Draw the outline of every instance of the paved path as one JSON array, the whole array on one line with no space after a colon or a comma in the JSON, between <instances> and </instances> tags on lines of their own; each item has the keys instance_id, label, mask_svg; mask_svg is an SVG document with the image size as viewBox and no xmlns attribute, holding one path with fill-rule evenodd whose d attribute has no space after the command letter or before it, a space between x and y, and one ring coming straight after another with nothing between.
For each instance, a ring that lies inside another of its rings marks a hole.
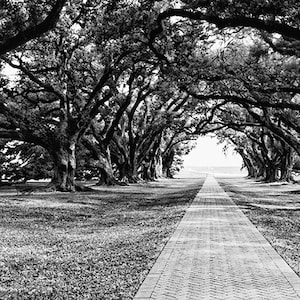
<instances>
[{"instance_id":1,"label":"paved path","mask_svg":"<svg viewBox=\"0 0 300 300\"><path fill-rule=\"evenodd\" d=\"M213 177L209 176L171 238L160 255L135 297L134 300L151 299L163 300L168 299L193 299L197 300L206 299L234 299L261 300L259 299L273 300L277 299L284 300L295 300L300 299L300 279L269 244L224 191Z\"/></svg>"}]
</instances>

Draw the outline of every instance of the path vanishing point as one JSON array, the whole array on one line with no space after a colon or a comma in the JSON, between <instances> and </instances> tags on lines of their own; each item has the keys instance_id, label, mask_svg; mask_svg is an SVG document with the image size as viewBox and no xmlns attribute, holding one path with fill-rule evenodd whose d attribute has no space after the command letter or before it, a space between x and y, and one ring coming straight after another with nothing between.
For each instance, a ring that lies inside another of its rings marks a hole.
<instances>
[{"instance_id":1,"label":"path vanishing point","mask_svg":"<svg viewBox=\"0 0 300 300\"><path fill-rule=\"evenodd\" d=\"M242 212L218 184L214 177L208 175L202 188L197 195L143 283L135 296L135 300L155 299L159 300L170 299L193 299L197 300L208 299L212 300L217 299L223 300L228 299L279 300L295 300L300 299L300 279Z\"/></svg>"}]
</instances>

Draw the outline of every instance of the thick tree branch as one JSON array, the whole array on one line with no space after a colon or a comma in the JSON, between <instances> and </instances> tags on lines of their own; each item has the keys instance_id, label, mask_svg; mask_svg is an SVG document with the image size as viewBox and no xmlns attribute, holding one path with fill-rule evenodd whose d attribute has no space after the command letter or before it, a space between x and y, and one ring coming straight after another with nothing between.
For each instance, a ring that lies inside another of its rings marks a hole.
<instances>
[{"instance_id":1,"label":"thick tree branch","mask_svg":"<svg viewBox=\"0 0 300 300\"><path fill-rule=\"evenodd\" d=\"M169 9L159 14L156 23L156 27L150 32L149 39L149 46L152 51L157 55L157 57L163 60L166 60L165 56L158 52L153 45L157 36L163 32L163 21L166 19L174 16L179 17L187 18L193 20L206 21L210 23L215 24L220 29L224 28L235 27L248 27L253 28L271 33L278 33L286 37L292 38L296 40L300 40L300 29L290 26L286 24L275 21L269 20L264 20L257 18L248 17L244 16L236 16L224 18L214 15L210 15L203 13L199 11L193 11L181 9Z\"/></svg>"},{"instance_id":2,"label":"thick tree branch","mask_svg":"<svg viewBox=\"0 0 300 300\"><path fill-rule=\"evenodd\" d=\"M263 100L258 101L247 97L241 97L236 95L220 94L209 94L205 95L197 94L193 92L186 89L185 89L188 94L197 99L202 100L228 100L232 102L233 103L238 103L240 104L247 103L254 106L259 107L267 107L279 109L289 109L293 110L300 111L300 104L288 102L271 102Z\"/></svg>"},{"instance_id":3,"label":"thick tree branch","mask_svg":"<svg viewBox=\"0 0 300 300\"><path fill-rule=\"evenodd\" d=\"M0 42L0 55L4 54L31 40L40 36L50 30L54 28L59 18L61 11L63 7L67 0L57 0L45 20L38 24L30 27L24 30L19 32L15 36L5 39Z\"/></svg>"},{"instance_id":4,"label":"thick tree branch","mask_svg":"<svg viewBox=\"0 0 300 300\"><path fill-rule=\"evenodd\" d=\"M300 143L298 139L292 134L288 133L278 126L272 122L270 118L267 115L267 118L263 116L260 115L253 110L251 108L246 102L243 106L253 118L259 122L264 126L267 128L277 136L284 141L289 145L300 155Z\"/></svg>"},{"instance_id":5,"label":"thick tree branch","mask_svg":"<svg viewBox=\"0 0 300 300\"><path fill-rule=\"evenodd\" d=\"M299 57L300 55L300 49L299 40L294 41L292 42L286 42L286 44L290 43L288 44L290 45L279 45L273 42L272 38L266 33L265 32L261 32L261 35L263 39L274 51L279 53L283 55L293 56L294 55Z\"/></svg>"},{"instance_id":6,"label":"thick tree branch","mask_svg":"<svg viewBox=\"0 0 300 300\"><path fill-rule=\"evenodd\" d=\"M4 61L12 67L17 69L21 71L26 75L28 76L28 78L43 88L47 91L56 95L59 99L64 100L64 96L61 92L54 88L51 84L47 83L45 83L42 81L30 71L26 68L24 66L20 60L18 65L13 63L8 59L4 58L2 58Z\"/></svg>"},{"instance_id":7,"label":"thick tree branch","mask_svg":"<svg viewBox=\"0 0 300 300\"><path fill-rule=\"evenodd\" d=\"M17 140L22 140L21 133L15 130L0 130L0 138L6 139Z\"/></svg>"},{"instance_id":8,"label":"thick tree branch","mask_svg":"<svg viewBox=\"0 0 300 300\"><path fill-rule=\"evenodd\" d=\"M129 91L125 99L125 100L120 106L114 118L109 127L105 137L104 142L106 144L108 144L111 140L115 131L115 129L119 123L123 114L127 108L130 104L132 95L132 88L133 82L135 78L136 72L134 71L133 70L128 80L128 85Z\"/></svg>"}]
</instances>

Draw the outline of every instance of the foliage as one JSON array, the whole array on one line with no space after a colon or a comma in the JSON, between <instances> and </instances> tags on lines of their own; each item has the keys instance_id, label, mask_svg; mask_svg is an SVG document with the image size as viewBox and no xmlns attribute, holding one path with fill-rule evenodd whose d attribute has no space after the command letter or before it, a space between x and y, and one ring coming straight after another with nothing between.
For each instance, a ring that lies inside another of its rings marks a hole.
<instances>
[{"instance_id":1,"label":"foliage","mask_svg":"<svg viewBox=\"0 0 300 300\"><path fill-rule=\"evenodd\" d=\"M25 0L21 1L3 0L0 4L0 46L0 55L2 55L17 48L21 45L44 34L55 26L66 1L67 0L59 0L27 1Z\"/></svg>"},{"instance_id":2,"label":"foliage","mask_svg":"<svg viewBox=\"0 0 300 300\"><path fill-rule=\"evenodd\" d=\"M61 190L74 189L75 153L76 145L88 128L98 113L103 113L107 107L112 108L105 113L117 112L123 101L118 92L119 82L137 60L147 57L147 50L143 45L143 37L144 33L139 23L145 12L139 12L137 3L126 7L120 2L114 4L98 2L91 3L87 2L81 6L76 2L69 4L55 30L36 41L30 42L22 52L17 52L7 56L4 61L13 67L21 71L20 78L17 86L7 86L2 89L5 96L2 106L3 126L12 133L13 138L37 144L43 147L50 153L56 169L53 180ZM136 27L132 27L132 23L125 25L124 19L133 20ZM103 15L94 16L97 10L103 11ZM115 23L108 22L108 18L112 19ZM116 18L118 14L125 19Z\"/></svg>"},{"instance_id":3,"label":"foliage","mask_svg":"<svg viewBox=\"0 0 300 300\"><path fill-rule=\"evenodd\" d=\"M3 159L1 166L2 169L1 172L3 179L11 181L26 181L30 179L38 180L41 179L47 179L51 177L52 173L53 165L51 164L51 160L47 152L42 148L38 146L33 145L24 143L12 143L10 142L5 144L1 152Z\"/></svg>"},{"instance_id":4,"label":"foliage","mask_svg":"<svg viewBox=\"0 0 300 300\"><path fill-rule=\"evenodd\" d=\"M245 131L246 144L252 144L253 134L258 141L257 133L262 131L268 136L259 142L261 151L262 144L273 151L283 154L283 148L300 153L298 94L299 90L297 46L296 41L291 39L299 20L296 11L298 4L294 1L279 3L275 1L215 1L167 2L79 1L65 4L62 16L53 30L2 57L2 63L8 64L19 71L16 86L9 81L2 81L0 111L0 137L18 140L43 147L48 153L53 163L53 182L59 190L72 190L76 188L74 177L100 176L100 182L110 184L117 183L116 179L134 181L141 179L153 179L161 175L161 170L175 170L180 163L180 156L191 148L189 142L199 135L226 129L230 135L221 137L229 140L234 132ZM34 1L25 5L23 11L17 4L1 25L10 24L11 33L4 30L4 34L16 35L20 24L25 28L39 24L56 3L44 1L41 5ZM274 32L282 33L279 37L271 34ZM285 31L289 28L293 29L290 34ZM35 11L41 12L35 19Z\"/></svg>"}]
</instances>

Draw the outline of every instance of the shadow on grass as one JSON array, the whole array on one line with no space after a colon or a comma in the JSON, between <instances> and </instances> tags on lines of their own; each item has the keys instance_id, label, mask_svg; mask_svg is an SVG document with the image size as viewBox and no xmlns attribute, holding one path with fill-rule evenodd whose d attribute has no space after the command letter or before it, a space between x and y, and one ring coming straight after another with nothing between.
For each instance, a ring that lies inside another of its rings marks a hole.
<instances>
[{"instance_id":1,"label":"shadow on grass","mask_svg":"<svg viewBox=\"0 0 300 300\"><path fill-rule=\"evenodd\" d=\"M166 195L162 198L151 198L145 199L142 201L138 203L138 207L142 208L146 207L165 206L167 207L189 203L193 200L195 193L196 191L197 193L198 188L194 189L188 190L183 191L185 192L180 192L170 193Z\"/></svg>"},{"instance_id":2,"label":"shadow on grass","mask_svg":"<svg viewBox=\"0 0 300 300\"><path fill-rule=\"evenodd\" d=\"M18 196L10 194L0 198L1 211L0 218L1 231L0 250L1 275L6 281L1 285L0 298L4 300L17 299L132 299L142 281L184 214L187 205L195 196L203 182L199 180L190 182L182 181L173 184L169 182L137 185L119 188L108 187L86 193L67 193L53 192Z\"/></svg>"}]
</instances>

